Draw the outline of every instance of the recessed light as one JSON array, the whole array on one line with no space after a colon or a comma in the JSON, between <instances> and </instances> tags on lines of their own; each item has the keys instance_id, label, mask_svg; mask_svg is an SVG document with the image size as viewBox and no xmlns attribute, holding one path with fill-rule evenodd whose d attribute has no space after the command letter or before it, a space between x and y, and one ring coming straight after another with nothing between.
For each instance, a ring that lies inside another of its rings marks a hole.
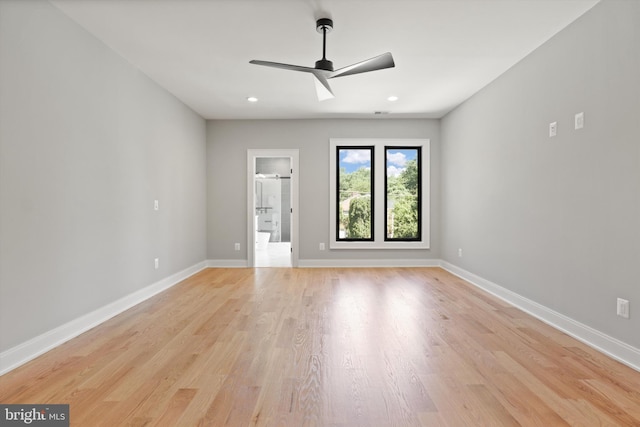
<instances>
[{"instance_id":1,"label":"recessed light","mask_svg":"<svg viewBox=\"0 0 640 427\"><path fill-rule=\"evenodd\" d=\"M399 98L396 96L390 96L386 99L388 99L388 101L394 102L398 100Z\"/></svg>"},{"instance_id":2,"label":"recessed light","mask_svg":"<svg viewBox=\"0 0 640 427\"><path fill-rule=\"evenodd\" d=\"M253 96L249 96L251 97L247 97L247 101L253 103L257 102L258 100L258 98Z\"/></svg>"}]
</instances>

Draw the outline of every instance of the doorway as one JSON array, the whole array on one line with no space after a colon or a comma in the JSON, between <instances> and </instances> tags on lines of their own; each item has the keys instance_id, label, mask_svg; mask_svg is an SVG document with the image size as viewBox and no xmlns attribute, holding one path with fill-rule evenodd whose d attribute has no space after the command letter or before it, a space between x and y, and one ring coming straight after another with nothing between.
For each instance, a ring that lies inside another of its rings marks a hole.
<instances>
[{"instance_id":1,"label":"doorway","mask_svg":"<svg viewBox=\"0 0 640 427\"><path fill-rule=\"evenodd\" d=\"M248 150L248 176L247 225L248 244L248 265L252 267L297 267L297 213L298 187L297 178L298 150Z\"/></svg>"}]
</instances>

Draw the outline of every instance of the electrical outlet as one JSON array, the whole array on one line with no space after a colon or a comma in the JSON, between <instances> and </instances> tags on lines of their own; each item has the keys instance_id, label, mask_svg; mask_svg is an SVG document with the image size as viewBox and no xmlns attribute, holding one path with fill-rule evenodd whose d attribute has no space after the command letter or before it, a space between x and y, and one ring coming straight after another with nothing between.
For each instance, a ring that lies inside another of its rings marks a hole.
<instances>
[{"instance_id":1,"label":"electrical outlet","mask_svg":"<svg viewBox=\"0 0 640 427\"><path fill-rule=\"evenodd\" d=\"M156 269L160 268L159 267L159 258L155 258L154 261L155 270Z\"/></svg>"},{"instance_id":2,"label":"electrical outlet","mask_svg":"<svg viewBox=\"0 0 640 427\"><path fill-rule=\"evenodd\" d=\"M551 122L549 125L549 137L555 137L557 134L557 122Z\"/></svg>"},{"instance_id":3,"label":"electrical outlet","mask_svg":"<svg viewBox=\"0 0 640 427\"><path fill-rule=\"evenodd\" d=\"M617 315L621 317L629 319L630 315L630 308L629 301L621 298L617 298Z\"/></svg>"},{"instance_id":4,"label":"electrical outlet","mask_svg":"<svg viewBox=\"0 0 640 427\"><path fill-rule=\"evenodd\" d=\"M319 243L319 249L320 251L324 251L325 249L325 243Z\"/></svg>"},{"instance_id":5,"label":"electrical outlet","mask_svg":"<svg viewBox=\"0 0 640 427\"><path fill-rule=\"evenodd\" d=\"M462 248L459 248L458 251L458 256L461 257L463 256L463 252Z\"/></svg>"},{"instance_id":6,"label":"electrical outlet","mask_svg":"<svg viewBox=\"0 0 640 427\"><path fill-rule=\"evenodd\" d=\"M235 251L240 251L240 243L235 243Z\"/></svg>"}]
</instances>

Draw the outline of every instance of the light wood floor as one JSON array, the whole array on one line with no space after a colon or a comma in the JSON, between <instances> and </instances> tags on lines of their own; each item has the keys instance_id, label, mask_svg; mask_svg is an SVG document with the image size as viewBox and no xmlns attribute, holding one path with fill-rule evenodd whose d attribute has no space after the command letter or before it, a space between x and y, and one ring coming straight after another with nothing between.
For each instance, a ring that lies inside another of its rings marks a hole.
<instances>
[{"instance_id":1,"label":"light wood floor","mask_svg":"<svg viewBox=\"0 0 640 427\"><path fill-rule=\"evenodd\" d=\"M640 374L610 359L437 268L365 269L208 269L0 378L0 403L69 403L72 426L156 426L237 426L258 425L281 426L572 426L640 426Z\"/></svg>"}]
</instances>

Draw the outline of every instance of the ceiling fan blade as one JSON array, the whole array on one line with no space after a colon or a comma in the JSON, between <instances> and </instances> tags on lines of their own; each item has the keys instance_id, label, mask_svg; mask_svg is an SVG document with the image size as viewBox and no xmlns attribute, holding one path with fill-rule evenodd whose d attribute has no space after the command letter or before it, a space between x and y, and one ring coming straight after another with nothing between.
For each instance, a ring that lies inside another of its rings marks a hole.
<instances>
[{"instance_id":1,"label":"ceiling fan blade","mask_svg":"<svg viewBox=\"0 0 640 427\"><path fill-rule=\"evenodd\" d=\"M388 52L383 54L345 67L339 69L331 73L330 74L329 78L333 78L361 73L395 67L395 64L391 53Z\"/></svg>"},{"instance_id":2,"label":"ceiling fan blade","mask_svg":"<svg viewBox=\"0 0 640 427\"><path fill-rule=\"evenodd\" d=\"M327 80L323 74L319 72L313 72L317 96L319 101L323 101L329 99L334 98L334 95L331 89Z\"/></svg>"},{"instance_id":3,"label":"ceiling fan blade","mask_svg":"<svg viewBox=\"0 0 640 427\"><path fill-rule=\"evenodd\" d=\"M306 72L313 74L316 87L316 92L319 100L322 101L328 99L334 98L333 93L328 83L327 78L330 72L313 68L281 63L257 60L251 60L251 64L259 65L295 71Z\"/></svg>"},{"instance_id":4,"label":"ceiling fan blade","mask_svg":"<svg viewBox=\"0 0 640 427\"><path fill-rule=\"evenodd\" d=\"M289 70L305 72L313 72L318 71L314 68L306 67L288 64L274 62L257 60L251 60L250 63L252 64L265 66Z\"/></svg>"}]
</instances>

